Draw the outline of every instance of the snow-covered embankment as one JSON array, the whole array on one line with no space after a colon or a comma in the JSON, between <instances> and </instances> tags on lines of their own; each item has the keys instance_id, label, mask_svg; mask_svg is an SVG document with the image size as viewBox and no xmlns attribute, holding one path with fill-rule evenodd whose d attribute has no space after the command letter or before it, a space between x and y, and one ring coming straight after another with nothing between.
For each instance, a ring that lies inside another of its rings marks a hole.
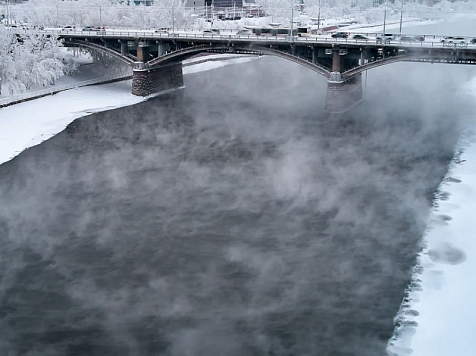
<instances>
[{"instance_id":1,"label":"snow-covered embankment","mask_svg":"<svg viewBox=\"0 0 476 356\"><path fill-rule=\"evenodd\" d=\"M395 339L389 347L389 353L401 356L415 355L420 356L471 356L476 354L476 309L473 304L476 299L476 280L474 274L476 270L476 221L474 217L476 210L476 115L470 113L463 123L463 131L455 155L445 179L441 183L435 198L434 206L430 214L427 230L423 240L423 249L419 256L414 276L414 281L409 291L408 300L403 305L398 317L403 322ZM470 93L476 98L476 77L463 90Z\"/></svg>"}]
</instances>

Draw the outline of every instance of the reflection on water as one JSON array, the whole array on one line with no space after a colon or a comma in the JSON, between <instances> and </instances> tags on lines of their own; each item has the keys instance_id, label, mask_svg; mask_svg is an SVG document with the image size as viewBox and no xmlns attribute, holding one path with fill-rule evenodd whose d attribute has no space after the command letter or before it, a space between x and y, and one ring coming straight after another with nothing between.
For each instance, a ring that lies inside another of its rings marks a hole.
<instances>
[{"instance_id":1,"label":"reflection on water","mask_svg":"<svg viewBox=\"0 0 476 356\"><path fill-rule=\"evenodd\" d=\"M457 133L445 110L425 104L426 96L415 89L400 94L406 105L394 105L386 100L386 113L370 99L357 111L345 117L323 117L322 111L325 82L296 65L273 59L264 60L187 77L187 89L140 104L79 119L57 136L0 167L0 354L11 355L194 355L336 355L382 355L393 328L393 317L398 310L414 259L433 191L443 175ZM385 92L367 89L377 102L385 100ZM293 73L287 77L275 73Z\"/></svg>"}]
</instances>

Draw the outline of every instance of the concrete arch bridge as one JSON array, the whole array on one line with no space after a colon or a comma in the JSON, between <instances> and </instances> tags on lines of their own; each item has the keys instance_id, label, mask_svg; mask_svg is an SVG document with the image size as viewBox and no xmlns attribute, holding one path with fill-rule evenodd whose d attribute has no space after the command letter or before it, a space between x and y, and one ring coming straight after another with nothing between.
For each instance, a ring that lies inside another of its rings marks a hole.
<instances>
[{"instance_id":1,"label":"concrete arch bridge","mask_svg":"<svg viewBox=\"0 0 476 356\"><path fill-rule=\"evenodd\" d=\"M100 32L86 31L52 31L68 46L77 46L102 52L127 64L133 68L132 94L146 96L167 89L183 86L182 61L199 53L227 53L277 56L297 63L324 76L328 83L325 110L330 113L342 113L362 101L362 89L361 76L362 72L380 66L403 61L428 62L476 65L476 44L472 44L470 40L463 44L444 43L433 37L435 41L411 42L392 41L386 45L373 40L358 40L336 39L325 37L283 37L220 35L208 35L188 33L174 34L142 31L134 32L104 31Z\"/></svg>"}]
</instances>

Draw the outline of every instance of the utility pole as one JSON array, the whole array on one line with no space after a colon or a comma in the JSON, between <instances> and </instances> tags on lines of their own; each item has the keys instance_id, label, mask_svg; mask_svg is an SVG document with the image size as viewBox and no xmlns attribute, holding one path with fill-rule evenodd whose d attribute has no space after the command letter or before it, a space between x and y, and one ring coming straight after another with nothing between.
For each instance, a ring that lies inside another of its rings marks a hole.
<instances>
[{"instance_id":1,"label":"utility pole","mask_svg":"<svg viewBox=\"0 0 476 356\"><path fill-rule=\"evenodd\" d=\"M7 0L6 2L7 6L7 25L10 26L13 24L12 14L11 7L11 0Z\"/></svg>"},{"instance_id":2,"label":"utility pole","mask_svg":"<svg viewBox=\"0 0 476 356\"><path fill-rule=\"evenodd\" d=\"M293 29L294 11L293 0L291 0L291 24L290 29L291 27L291 31L290 35L293 36Z\"/></svg>"},{"instance_id":3,"label":"utility pole","mask_svg":"<svg viewBox=\"0 0 476 356\"><path fill-rule=\"evenodd\" d=\"M320 29L320 25L321 9L321 0L319 0L318 11L318 30Z\"/></svg>"},{"instance_id":4,"label":"utility pole","mask_svg":"<svg viewBox=\"0 0 476 356\"><path fill-rule=\"evenodd\" d=\"M400 25L399 32L401 36L402 33L402 27L403 11L403 0L401 0L401 12L400 21Z\"/></svg>"},{"instance_id":5,"label":"utility pole","mask_svg":"<svg viewBox=\"0 0 476 356\"><path fill-rule=\"evenodd\" d=\"M99 6L99 22L101 28L102 26L102 8L103 7Z\"/></svg>"},{"instance_id":6,"label":"utility pole","mask_svg":"<svg viewBox=\"0 0 476 356\"><path fill-rule=\"evenodd\" d=\"M174 12L174 8L172 5L172 33L175 33L174 29L175 27L175 23Z\"/></svg>"},{"instance_id":7,"label":"utility pole","mask_svg":"<svg viewBox=\"0 0 476 356\"><path fill-rule=\"evenodd\" d=\"M386 8L384 11L384 16L383 31L383 41L385 41L385 35L386 31L385 33L386 25Z\"/></svg>"},{"instance_id":8,"label":"utility pole","mask_svg":"<svg viewBox=\"0 0 476 356\"><path fill-rule=\"evenodd\" d=\"M9 4L9 0L7 0L6 3L6 21L7 27L9 26L10 22Z\"/></svg>"}]
</instances>

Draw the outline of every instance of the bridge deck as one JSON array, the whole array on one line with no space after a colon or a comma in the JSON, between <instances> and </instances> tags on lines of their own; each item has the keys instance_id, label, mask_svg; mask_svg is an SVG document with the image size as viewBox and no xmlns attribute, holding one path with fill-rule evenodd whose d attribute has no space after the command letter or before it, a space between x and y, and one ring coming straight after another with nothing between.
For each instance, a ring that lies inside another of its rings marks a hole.
<instances>
[{"instance_id":1,"label":"bridge deck","mask_svg":"<svg viewBox=\"0 0 476 356\"><path fill-rule=\"evenodd\" d=\"M292 45L310 45L328 47L334 45L339 45L347 47L358 47L379 48L384 47L408 49L438 49L448 51L463 51L476 52L476 45L473 38L466 38L459 43L454 43L442 42L446 36L427 35L424 41L417 41L411 42L407 41L391 40L388 44L377 43L376 38L360 39L338 38L333 38L324 35L318 36L307 36L303 37L293 36L264 36L228 34L221 34L213 35L198 33L157 33L150 31L119 31L115 30L97 31L72 31L50 30L36 31L37 32L53 35L57 35L58 37L85 38L95 39L99 38L136 41L134 40L190 41L216 43L232 43L243 44L250 43L254 44L279 45L287 44Z\"/></svg>"}]
</instances>

